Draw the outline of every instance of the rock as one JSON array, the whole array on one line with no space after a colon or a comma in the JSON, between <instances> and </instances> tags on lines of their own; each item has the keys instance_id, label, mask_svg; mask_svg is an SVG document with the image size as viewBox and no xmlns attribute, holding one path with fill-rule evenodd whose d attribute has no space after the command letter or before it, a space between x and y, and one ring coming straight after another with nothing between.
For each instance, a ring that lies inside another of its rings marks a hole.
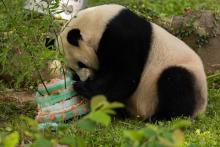
<instances>
[{"instance_id":1,"label":"rock","mask_svg":"<svg viewBox=\"0 0 220 147\"><path fill-rule=\"evenodd\" d=\"M194 12L186 13L185 15L181 16L174 16L172 19L171 23L171 27L175 30L182 29L181 27L184 25L191 23L192 26L194 30L189 35L187 35L181 39L185 42L195 50L199 55L203 61L205 68L206 72L209 74L217 71L220 70L220 22L215 18L220 18L220 14L216 14L211 11L202 11L198 12ZM189 30L191 26L186 26L186 31L191 31ZM204 38L201 37L206 37ZM205 42L208 41L207 43Z\"/></svg>"}]
</instances>

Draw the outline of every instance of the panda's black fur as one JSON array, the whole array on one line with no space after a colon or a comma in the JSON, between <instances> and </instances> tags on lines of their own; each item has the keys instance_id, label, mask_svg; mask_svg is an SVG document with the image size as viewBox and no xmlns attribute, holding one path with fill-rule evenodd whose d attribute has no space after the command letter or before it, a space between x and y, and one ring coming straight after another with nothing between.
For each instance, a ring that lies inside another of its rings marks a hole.
<instances>
[{"instance_id":1,"label":"panda's black fur","mask_svg":"<svg viewBox=\"0 0 220 147\"><path fill-rule=\"evenodd\" d=\"M78 54L78 50L82 49L83 43L90 47L85 35L86 31L92 32L94 30L88 30L85 26L84 30L80 30L80 24L74 24L74 18L71 20L73 24L69 24L61 35L62 40L67 40L63 44L64 51L69 60L69 62L74 61L73 69L90 69L94 74L93 78L89 78L85 81L80 81L75 84L74 88L79 94L84 96L89 99L96 95L101 94L106 96L109 101L118 101L124 103L129 113L133 115L139 115L146 119L152 117L155 119L170 119L179 116L196 116L199 112L203 111L207 101L206 93L202 90L207 90L204 79L200 80L203 82L196 82L196 78L194 72L187 69L189 67L191 70L191 63L184 62L183 64L175 63L175 59L171 57L169 60L169 50L167 50L169 66L165 67L157 72L154 75L144 71L148 66L148 64L152 66L149 58L154 54L153 45L155 30L158 28L155 25L153 29L153 24L136 15L128 9L123 7L118 9L118 13L113 14L107 22L101 34L101 38L97 42L97 47L95 50L94 48L98 63L97 67L93 67L80 56L76 58L72 57L75 54L70 54L70 45L74 46L73 51ZM151 77L158 76L157 80L153 83L156 88L156 97L151 99L155 104L148 103L144 104L145 100L138 100L133 94L139 97L137 89L144 88L141 83L143 83L145 75L150 80ZM103 5L78 13L84 13L85 17L88 10L88 14L102 7L107 7L106 11L119 6L117 5ZM152 107L149 111L151 114L145 113L142 109L143 106ZM201 78L204 78L202 63L198 68L198 72L201 72ZM138 111L133 111L133 104L136 100L139 101L135 106ZM193 56L196 56L195 59L200 64L199 58L192 52ZM181 42L177 47L185 47L185 45ZM172 39L173 43L180 41ZM160 55L155 55L160 61ZM161 57L161 63L166 61ZM155 69L161 66L153 65ZM138 103L144 105L139 108ZM160 49L163 51L167 54L165 49ZM124 111L118 111L118 113L124 113ZM177 58L181 57L181 52L180 55L175 57ZM198 88L196 87L203 87L203 89ZM100 19L98 18L90 18L93 19ZM198 86L198 83L203 84ZM67 48L66 44L69 44ZM166 32L161 31L165 34Z\"/></svg>"},{"instance_id":2,"label":"panda's black fur","mask_svg":"<svg viewBox=\"0 0 220 147\"><path fill-rule=\"evenodd\" d=\"M99 70L95 73L95 77L91 80L84 82L87 83L91 83L81 86L75 86L75 89L87 97L91 97L97 94L103 94L107 97L109 101L115 101L126 102L126 97L129 97L135 90L139 82L144 65L147 60L148 54L150 50L151 35L152 30L151 25L146 21L138 17L132 13L127 9L121 11L119 15L113 18L108 24L105 30L101 39L97 50L97 54L99 62ZM74 34L70 31L67 36L77 36Z\"/></svg>"}]
</instances>

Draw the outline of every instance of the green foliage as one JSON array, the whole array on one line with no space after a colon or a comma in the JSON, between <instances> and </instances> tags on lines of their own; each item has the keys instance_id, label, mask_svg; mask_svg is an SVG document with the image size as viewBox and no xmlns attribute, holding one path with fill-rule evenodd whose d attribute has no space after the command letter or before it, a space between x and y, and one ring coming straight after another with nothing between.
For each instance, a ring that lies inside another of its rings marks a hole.
<instances>
[{"instance_id":1,"label":"green foliage","mask_svg":"<svg viewBox=\"0 0 220 147\"><path fill-rule=\"evenodd\" d=\"M115 114L114 109L123 107L122 103L115 102L109 103L111 102L106 101L106 98L102 96L97 96L92 99L91 104L91 112L82 118L78 121L71 124L59 124L58 127L53 127L49 125L43 129L43 130L39 128L39 124L34 120L28 117L20 116L19 119L14 122L9 126L3 129L0 128L3 131L0 134L0 146L2 145L5 147L13 147L25 141L27 145L34 147L50 147L58 145L67 145L71 147L79 146L80 147L88 146L88 145L99 137L93 134L101 131L102 136L106 134L100 130L108 129L107 126L114 128L116 124L111 124L111 118L110 116ZM175 120L168 128L154 125L148 124L144 127L137 130L133 130L129 127L125 128L121 128L120 133L121 140L118 145L123 146L167 146L174 147L183 145L184 141L184 135L180 128L185 128L190 126L191 122L188 120ZM91 145L95 146L99 144L95 142ZM130 122L126 123L132 126L134 124ZM102 142L105 140L102 137Z\"/></svg>"},{"instance_id":2,"label":"green foliage","mask_svg":"<svg viewBox=\"0 0 220 147\"><path fill-rule=\"evenodd\" d=\"M197 146L217 146L218 142L217 144L217 139L215 135L212 132L208 131L203 131L203 133L200 129L196 129L198 130L195 130L194 134L196 134L192 137L191 138L191 142L193 142L192 145ZM185 144L188 145L190 144L186 142Z\"/></svg>"},{"instance_id":3,"label":"green foliage","mask_svg":"<svg viewBox=\"0 0 220 147\"><path fill-rule=\"evenodd\" d=\"M196 28L194 27L194 23L195 19L191 19L188 23L184 24L182 23L180 27L176 30L175 29L175 34L177 37L182 39L189 36L191 34L195 32Z\"/></svg>"},{"instance_id":4,"label":"green foliage","mask_svg":"<svg viewBox=\"0 0 220 147\"><path fill-rule=\"evenodd\" d=\"M182 131L177 128L184 127L189 127L190 121L183 120L179 120L172 124L175 126L170 128L175 128L174 130L170 129L159 127L155 125L148 125L144 128L137 130L138 131L132 130L128 131L124 131L124 136L128 139L125 144L125 146L148 146L150 147L159 146L174 147L183 146L184 142L184 135Z\"/></svg>"},{"instance_id":5,"label":"green foliage","mask_svg":"<svg viewBox=\"0 0 220 147\"><path fill-rule=\"evenodd\" d=\"M19 142L19 136L18 132L14 132L10 134L5 137L3 141L3 146L6 147L15 147Z\"/></svg>"},{"instance_id":6,"label":"green foliage","mask_svg":"<svg viewBox=\"0 0 220 147\"><path fill-rule=\"evenodd\" d=\"M187 11L188 10L212 10L217 12L220 11L220 6L219 8L220 1L218 0L207 1L203 0L127 0L123 1L115 0L92 0L94 1L89 1L89 5L96 5L108 3L115 3L122 4L128 6L132 6L135 10L136 11L141 12L142 15L148 15L146 10L150 10L152 11L160 17L164 17L176 15L181 15Z\"/></svg>"},{"instance_id":7,"label":"green foliage","mask_svg":"<svg viewBox=\"0 0 220 147\"><path fill-rule=\"evenodd\" d=\"M151 144L155 145L156 144L171 146L176 143L183 144L184 147L193 146L219 146L220 140L220 128L219 124L220 118L220 89L212 89L212 85L209 91L209 104L206 112L193 121L189 121L188 119L178 119L166 122L159 122L156 124L147 124L147 125L139 120L114 120L106 127L102 121L97 122L87 118L86 121L81 121L81 119L77 122L59 125L58 127L48 127L43 130L39 130L36 122L30 118L22 117L16 119L21 112L25 110L25 107L17 107L16 109L12 109L10 114L7 118L3 117L0 123L0 146L3 145L3 141L7 135L9 135L14 132L19 132L19 143L24 142L27 144L36 144L43 139L53 145L58 144L66 144L70 146L97 146L101 145L106 146L133 146L137 144L149 146ZM106 107L104 98L100 97L94 99L92 103L94 112L100 111L100 109L105 110L103 106ZM4 102L8 106L0 108L0 116L11 107L15 107L16 104L10 106L11 101ZM26 107L31 107L33 112L36 108L27 103ZM33 118L33 114L30 115L28 111L22 113ZM184 130L184 141L182 143L183 135L178 129ZM212 77L218 77L217 74ZM10 117L10 121L6 120ZM182 134L182 135L173 135L175 134ZM2 121L5 124L2 126ZM14 111L15 115L12 115ZM82 120L85 119L83 116Z\"/></svg>"},{"instance_id":8,"label":"green foliage","mask_svg":"<svg viewBox=\"0 0 220 147\"><path fill-rule=\"evenodd\" d=\"M49 147L53 147L53 146L52 142L44 138L37 138L35 142L30 146L35 147L44 147L42 146Z\"/></svg>"},{"instance_id":9,"label":"green foliage","mask_svg":"<svg viewBox=\"0 0 220 147\"><path fill-rule=\"evenodd\" d=\"M67 145L71 147L80 146L85 146L85 140L84 140L79 136L75 134L69 135L63 134L62 132L68 129L68 125L60 124L57 129L49 125L43 130L43 132L39 129L38 125L39 125L36 121L28 117L22 116L21 116L18 121L19 121L19 128L9 127L5 130L10 132L14 130L18 130L17 131L4 136L0 136L0 147L2 142L4 147L12 147L17 146L15 145L19 143L20 136L22 140L28 137L31 141L31 146L36 147L41 147L43 146L47 147L51 147L57 144ZM100 125L104 126L108 126L110 124L111 120L111 115L115 114L115 111L112 109L124 107L121 103L115 102L111 102L113 103L108 102L104 96L97 96L92 99L91 104L91 112L85 116L76 123L73 123L74 127L78 127L82 129L82 131L93 131ZM53 136L52 131L56 131L59 135L57 136Z\"/></svg>"},{"instance_id":10,"label":"green foliage","mask_svg":"<svg viewBox=\"0 0 220 147\"><path fill-rule=\"evenodd\" d=\"M92 131L94 130L96 126L95 124L99 123L105 126L107 126L110 124L111 120L111 119L110 115L114 115L115 113L116 112L112 109L121 108L123 107L123 104L116 102L109 103L104 96L97 96L93 98L92 97L91 106L91 112L86 116L78 122L78 126L82 128L87 130Z\"/></svg>"},{"instance_id":11,"label":"green foliage","mask_svg":"<svg viewBox=\"0 0 220 147\"><path fill-rule=\"evenodd\" d=\"M70 147L77 147L75 146L80 147L85 147L86 146L85 142L86 141L81 138L82 137L76 136L66 136L62 138L59 140L59 142L60 144L67 145Z\"/></svg>"},{"instance_id":12,"label":"green foliage","mask_svg":"<svg viewBox=\"0 0 220 147\"><path fill-rule=\"evenodd\" d=\"M32 102L21 103L14 99L9 99L11 98L7 97L4 99L0 98L0 124L6 121L6 120L9 121L16 119L18 116L19 115L25 114L25 115L30 117L34 117L36 113L36 104L35 104Z\"/></svg>"},{"instance_id":13,"label":"green foliage","mask_svg":"<svg viewBox=\"0 0 220 147\"><path fill-rule=\"evenodd\" d=\"M195 44L196 44L198 48L200 48L209 42L209 38L213 37L213 34L205 33L207 34L200 34L199 29L201 28L197 27L196 20L197 18L193 17L195 18L193 18L188 22L187 23L183 22L182 21L181 26L173 30L172 29L173 34L176 34L174 35L181 39L184 39L190 36L191 35L193 35L196 39Z\"/></svg>"},{"instance_id":14,"label":"green foliage","mask_svg":"<svg viewBox=\"0 0 220 147\"><path fill-rule=\"evenodd\" d=\"M209 87L212 88L220 88L220 72L216 72L216 73L207 77Z\"/></svg>"},{"instance_id":15,"label":"green foliage","mask_svg":"<svg viewBox=\"0 0 220 147\"><path fill-rule=\"evenodd\" d=\"M23 10L24 0L15 0L17 1L9 0L0 0L0 15L4 21L0 21L0 42L1 46L0 51L0 75L8 75L11 77L10 80L6 81L8 86L17 88L21 87L26 87L35 84L39 78L36 71L46 68L46 64L48 60L52 60L58 58L57 52L52 52L45 48L44 41L49 32L56 32L59 26L59 24L53 20L51 16L43 16L34 12ZM33 75L38 77L33 80Z\"/></svg>"}]
</instances>

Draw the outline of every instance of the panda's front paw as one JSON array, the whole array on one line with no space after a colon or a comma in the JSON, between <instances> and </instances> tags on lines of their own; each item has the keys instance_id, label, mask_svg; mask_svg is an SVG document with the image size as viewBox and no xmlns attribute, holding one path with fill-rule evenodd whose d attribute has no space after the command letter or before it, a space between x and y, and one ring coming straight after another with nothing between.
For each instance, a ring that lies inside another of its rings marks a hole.
<instances>
[{"instance_id":1,"label":"panda's front paw","mask_svg":"<svg viewBox=\"0 0 220 147\"><path fill-rule=\"evenodd\" d=\"M74 89L76 89L76 88L81 86L83 83L83 82L78 81L73 84Z\"/></svg>"},{"instance_id":2,"label":"panda's front paw","mask_svg":"<svg viewBox=\"0 0 220 147\"><path fill-rule=\"evenodd\" d=\"M73 86L75 91L80 95L86 97L84 98L90 99L92 96L92 91L87 87L85 82L76 82Z\"/></svg>"}]
</instances>

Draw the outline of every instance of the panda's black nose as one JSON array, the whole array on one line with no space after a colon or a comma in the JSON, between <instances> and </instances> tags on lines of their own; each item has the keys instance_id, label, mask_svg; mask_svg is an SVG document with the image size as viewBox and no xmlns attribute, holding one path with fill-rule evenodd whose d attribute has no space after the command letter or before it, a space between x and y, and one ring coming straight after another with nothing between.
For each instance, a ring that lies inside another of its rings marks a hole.
<instances>
[{"instance_id":1,"label":"panda's black nose","mask_svg":"<svg viewBox=\"0 0 220 147\"><path fill-rule=\"evenodd\" d=\"M85 64L79 61L78 63L77 61L77 63L80 69L81 68L88 68Z\"/></svg>"}]
</instances>

